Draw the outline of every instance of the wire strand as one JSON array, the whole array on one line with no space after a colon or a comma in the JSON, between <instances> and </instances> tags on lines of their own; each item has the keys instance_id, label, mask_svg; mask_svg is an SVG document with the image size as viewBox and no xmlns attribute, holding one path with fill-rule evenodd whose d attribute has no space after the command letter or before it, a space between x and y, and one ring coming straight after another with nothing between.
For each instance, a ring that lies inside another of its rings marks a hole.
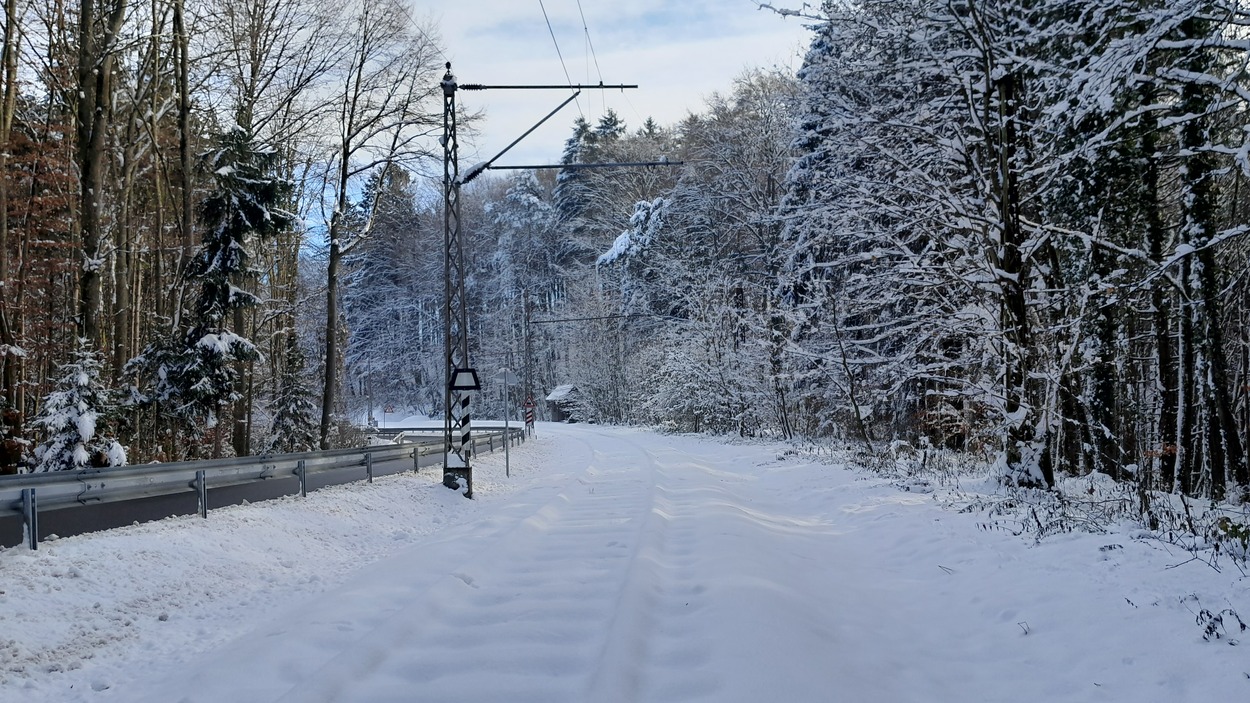
<instances>
[{"instance_id":1,"label":"wire strand","mask_svg":"<svg viewBox=\"0 0 1250 703\"><path fill-rule=\"evenodd\" d=\"M442 58L444 62L451 62L450 58L441 46L416 17L414 13L414 9L407 3L403 3L398 6L406 21L433 49Z\"/></svg>"},{"instance_id":2,"label":"wire strand","mask_svg":"<svg viewBox=\"0 0 1250 703\"><path fill-rule=\"evenodd\" d=\"M538 0L546 23L567 81L570 86L574 84L571 78L557 40L555 33L544 4L542 0ZM576 101L579 113L585 120L585 116L580 104L580 98Z\"/></svg>"},{"instance_id":3,"label":"wire strand","mask_svg":"<svg viewBox=\"0 0 1250 703\"><path fill-rule=\"evenodd\" d=\"M587 46L597 75L600 83L604 83L602 73L590 34L582 5L580 0L576 1L582 23ZM606 113L606 94L601 91L600 96L603 112ZM587 72L589 75L589 66L587 66Z\"/></svg>"}]
</instances>

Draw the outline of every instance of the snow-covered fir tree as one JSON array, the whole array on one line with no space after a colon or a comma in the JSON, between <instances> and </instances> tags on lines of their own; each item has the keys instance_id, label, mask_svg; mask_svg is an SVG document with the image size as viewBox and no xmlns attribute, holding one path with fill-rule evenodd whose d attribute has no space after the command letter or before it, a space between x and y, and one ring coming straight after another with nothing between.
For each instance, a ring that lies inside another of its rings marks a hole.
<instances>
[{"instance_id":1,"label":"snow-covered fir tree","mask_svg":"<svg viewBox=\"0 0 1250 703\"><path fill-rule=\"evenodd\" d=\"M360 198L342 219L352 245L344 248L341 301L350 332L344 347L344 399L351 417L366 418L372 406L398 406L430 414L443 398L442 343L442 257L430 255L442 246L442 213L420 203L409 171L390 165L378 169L368 178Z\"/></svg>"},{"instance_id":2,"label":"snow-covered fir tree","mask_svg":"<svg viewBox=\"0 0 1250 703\"><path fill-rule=\"evenodd\" d=\"M217 427L224 406L238 399L236 362L259 359L255 344L231 328L231 312L258 304L258 299L241 286L249 270L248 238L272 236L288 227L294 217L277 206L285 200L290 184L272 175L275 151L258 145L251 136L237 127L218 137L217 146L205 159L214 189L202 203L200 215L204 230L201 246L185 271L186 277L200 287L195 307L176 341L154 344L132 363L132 369L150 372L154 384L141 400L160 403L183 419L193 434ZM221 431L214 433L214 455L220 454Z\"/></svg>"},{"instance_id":3,"label":"snow-covered fir tree","mask_svg":"<svg viewBox=\"0 0 1250 703\"><path fill-rule=\"evenodd\" d=\"M306 378L306 357L295 334L287 334L283 367L284 371L272 404L273 419L266 447L267 452L297 452L315 449L318 441L317 432L318 410Z\"/></svg>"},{"instance_id":4,"label":"snow-covered fir tree","mask_svg":"<svg viewBox=\"0 0 1250 703\"><path fill-rule=\"evenodd\" d=\"M46 435L35 449L35 472L73 470L92 467L100 468L124 465L127 461L127 451L109 432L117 410L117 403L113 393L103 386L100 377L101 359L85 339L81 339L71 362L60 367L62 373L54 391L46 397L41 412L33 424Z\"/></svg>"}]
</instances>

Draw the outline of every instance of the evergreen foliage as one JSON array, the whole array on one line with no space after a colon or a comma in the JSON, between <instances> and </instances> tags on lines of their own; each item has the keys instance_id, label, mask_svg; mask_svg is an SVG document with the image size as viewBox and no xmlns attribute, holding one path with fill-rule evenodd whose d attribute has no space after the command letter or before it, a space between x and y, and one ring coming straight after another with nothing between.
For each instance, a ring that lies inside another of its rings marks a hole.
<instances>
[{"instance_id":1,"label":"evergreen foliage","mask_svg":"<svg viewBox=\"0 0 1250 703\"><path fill-rule=\"evenodd\" d=\"M130 364L132 372L150 374L151 386L140 401L158 402L181 417L192 434L217 427L223 406L238 399L236 362L256 360L261 356L252 342L231 328L230 312L256 305L259 300L241 286L250 273L248 239L274 236L290 226L293 216L279 208L291 185L272 174L275 151L258 146L245 131L236 128L218 137L217 148L205 156L205 166L213 180L213 190L203 202L200 215L204 228L202 244L186 268L185 276L199 288L196 304L177 340L151 345Z\"/></svg>"},{"instance_id":2,"label":"evergreen foliage","mask_svg":"<svg viewBox=\"0 0 1250 703\"><path fill-rule=\"evenodd\" d=\"M202 246L187 268L186 277L199 283L200 291L189 328L184 332L185 362L179 371L179 394L188 408L212 425L220 407L239 398L233 362L255 360L260 356L252 342L229 328L228 314L234 310L255 305L259 300L240 286L249 271L248 239L272 236L291 226L292 216L280 209L290 185L273 175L274 150L259 147L245 131L236 128L219 137L217 147L205 160L213 179L214 189L202 204L201 215L204 231Z\"/></svg>"},{"instance_id":3,"label":"evergreen foliage","mask_svg":"<svg viewBox=\"0 0 1250 703\"><path fill-rule=\"evenodd\" d=\"M317 407L307 381L306 357L295 335L287 334L283 366L284 371L273 399L271 411L273 419L265 451L284 453L307 451L315 449L317 445Z\"/></svg>"},{"instance_id":4,"label":"evergreen foliage","mask_svg":"<svg viewBox=\"0 0 1250 703\"><path fill-rule=\"evenodd\" d=\"M786 183L781 282L792 354L787 362L809 429L851 428L866 441L919 436L940 445L993 452L1006 483L1052 487L1059 471L1081 474L1092 471L1221 499L1232 485L1243 496L1248 486L1244 420L1235 420L1239 391L1231 379L1249 368L1230 357L1228 300L1244 295L1244 261L1238 265L1245 229L1236 215L1250 164L1238 155L1242 138L1231 128L1247 108L1235 75L1247 45L1235 29L1246 19L1244 8L1216 0L1167 3L970 1L827 2L804 68L805 108L795 146L801 152Z\"/></svg>"},{"instance_id":5,"label":"evergreen foliage","mask_svg":"<svg viewBox=\"0 0 1250 703\"><path fill-rule=\"evenodd\" d=\"M44 433L44 439L36 446L34 471L42 472L123 466L127 460L125 448L110 434L117 414L117 400L112 392L104 387L100 376L101 360L85 339L81 339L71 362L62 366L56 389L45 398L42 411L32 423Z\"/></svg>"},{"instance_id":6,"label":"evergreen foliage","mask_svg":"<svg viewBox=\"0 0 1250 703\"><path fill-rule=\"evenodd\" d=\"M363 418L370 406L389 406L432 415L441 402L442 354L442 214L418 203L410 175L402 169L384 166L371 174L359 199L343 218L352 244L344 258L342 302L350 329L345 348L346 377L345 396L353 416Z\"/></svg>"}]
</instances>

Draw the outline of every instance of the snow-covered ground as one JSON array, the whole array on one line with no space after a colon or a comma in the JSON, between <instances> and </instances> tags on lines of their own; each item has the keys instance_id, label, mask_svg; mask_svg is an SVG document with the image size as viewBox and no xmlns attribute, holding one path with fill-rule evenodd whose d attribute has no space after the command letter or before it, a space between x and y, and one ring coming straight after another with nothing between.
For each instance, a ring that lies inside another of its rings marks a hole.
<instances>
[{"instance_id":1,"label":"snow-covered ground","mask_svg":"<svg viewBox=\"0 0 1250 703\"><path fill-rule=\"evenodd\" d=\"M1222 573L1178 550L1124 533L1064 535L1036 544L1000 531L986 531L977 514L946 511L929 494L908 492L873 476L785 455L776 447L590 426L540 425L537 438L512 454L512 477L505 480L502 453L476 459L474 502L439 486L434 470L320 491L306 498L216 510L207 521L189 517L45 543L35 554L21 548L0 551L0 701L232 701L1230 701L1250 698L1250 661L1244 648L1204 640L1196 618L1203 608L1250 616L1250 583L1233 567Z\"/></svg>"}]
</instances>

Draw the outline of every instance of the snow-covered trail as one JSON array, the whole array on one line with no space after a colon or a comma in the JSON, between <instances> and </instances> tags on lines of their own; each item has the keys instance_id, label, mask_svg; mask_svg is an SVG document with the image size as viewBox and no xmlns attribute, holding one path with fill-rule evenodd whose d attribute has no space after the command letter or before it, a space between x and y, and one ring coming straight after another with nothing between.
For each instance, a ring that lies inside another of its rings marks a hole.
<instances>
[{"instance_id":1,"label":"snow-covered trail","mask_svg":"<svg viewBox=\"0 0 1250 703\"><path fill-rule=\"evenodd\" d=\"M824 520L783 517L756 506L746 490L754 479L721 466L738 452L729 447L722 457L691 454L675 448L634 441L632 433L583 427L560 427L564 464L582 466L559 493L544 503L512 507L486 525L441 535L360 573L349 583L275 619L274 623L198 661L196 674L179 673L149 698L154 701L299 701L500 700L517 701L758 700L788 689L807 698L835 684L828 665L832 614L811 608L810 595L783 581L802 570L817 536L832 531Z\"/></svg>"},{"instance_id":2,"label":"snow-covered trail","mask_svg":"<svg viewBox=\"0 0 1250 703\"><path fill-rule=\"evenodd\" d=\"M0 701L173 702L574 701L1142 701L1241 700L1250 690L1244 647L1204 642L1194 616L1203 608L1250 614L1250 587L1234 568L1221 573L1160 543L1119 533L1062 535L1037 545L1002 531L986 531L978 516L947 511L925 494L908 492L881 478L782 454L783 447L603 427L543 425L536 440L513 454L513 478L504 479L501 455L478 457L475 501L466 501L427 474L387 477L373 484L329 489L305 499L223 509L211 520L181 519L51 542L46 550L0 552Z\"/></svg>"}]
</instances>

